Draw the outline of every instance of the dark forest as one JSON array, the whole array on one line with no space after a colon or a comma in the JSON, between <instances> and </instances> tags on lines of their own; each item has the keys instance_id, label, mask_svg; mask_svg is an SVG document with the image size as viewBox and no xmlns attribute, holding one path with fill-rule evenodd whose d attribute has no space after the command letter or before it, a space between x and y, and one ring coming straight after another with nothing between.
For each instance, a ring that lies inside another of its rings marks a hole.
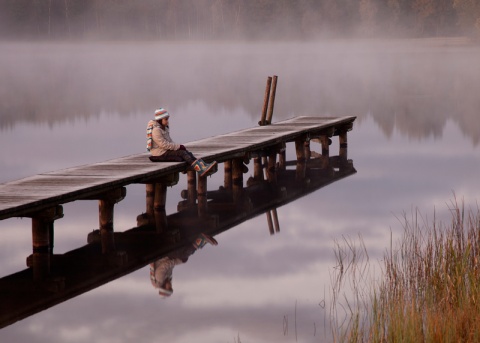
<instances>
[{"instance_id":1,"label":"dark forest","mask_svg":"<svg viewBox=\"0 0 480 343\"><path fill-rule=\"evenodd\" d=\"M139 0L135 1L121 0L0 0L0 39L88 40L103 39L188 40L258 39L286 40L349 37L401 37L480 36L480 1L476 0Z\"/></svg>"}]
</instances>

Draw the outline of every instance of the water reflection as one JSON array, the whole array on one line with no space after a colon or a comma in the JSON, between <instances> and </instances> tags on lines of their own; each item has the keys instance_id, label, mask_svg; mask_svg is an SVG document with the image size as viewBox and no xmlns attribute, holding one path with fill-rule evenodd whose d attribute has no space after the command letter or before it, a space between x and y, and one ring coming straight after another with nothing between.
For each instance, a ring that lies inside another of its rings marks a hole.
<instances>
[{"instance_id":1,"label":"water reflection","mask_svg":"<svg viewBox=\"0 0 480 343\"><path fill-rule=\"evenodd\" d=\"M347 159L346 145L340 145L338 156L330 156L327 147L322 148L322 153L316 153L305 146L305 152L311 152L313 157L307 160L303 157L290 161L281 158L277 167L271 168L277 157L269 150L265 156L259 155L254 158L253 175L243 185L243 176L235 175L241 179L232 183L229 166L225 168L224 183L217 191L207 191L208 203L202 204L200 197L197 204L191 197L197 197L190 188L181 192L184 198L177 204L178 212L166 216L165 206L158 206L158 202L166 197L166 187L179 181L175 176L146 186L146 211L137 216L137 227L121 232L99 229L88 234L88 245L77 248L62 254L53 254L52 250L36 250L26 259L29 268L4 277L0 279L0 327L6 326L126 275L151 263L150 280L161 296L172 295L172 273L175 265L186 262L193 253L207 243L218 245L215 236L266 212L268 218L277 212L277 208L292 202L325 186L356 173L352 160ZM118 201L123 199L125 192L120 192ZM278 218L274 230L279 233ZM340 134L340 140L345 140L344 134ZM186 173L195 176L195 170Z\"/></svg>"},{"instance_id":2,"label":"water reflection","mask_svg":"<svg viewBox=\"0 0 480 343\"><path fill-rule=\"evenodd\" d=\"M173 293L173 287L172 283L173 275L173 270L176 265L183 264L187 262L190 256L194 254L198 249L202 249L206 244L218 245L216 239L211 236L204 233L201 233L195 240L180 249L176 250L164 257L155 261L150 264L150 279L153 286L158 292L161 297L170 297Z\"/></svg>"}]
</instances>

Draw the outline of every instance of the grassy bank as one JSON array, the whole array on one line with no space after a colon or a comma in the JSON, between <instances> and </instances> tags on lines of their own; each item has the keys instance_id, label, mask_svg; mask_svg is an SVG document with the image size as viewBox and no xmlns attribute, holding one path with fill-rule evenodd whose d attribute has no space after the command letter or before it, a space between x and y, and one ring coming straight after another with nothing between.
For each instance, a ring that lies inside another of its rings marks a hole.
<instances>
[{"instance_id":1,"label":"grassy bank","mask_svg":"<svg viewBox=\"0 0 480 343\"><path fill-rule=\"evenodd\" d=\"M465 211L463 204L459 205L455 199L449 207L452 215L451 222L436 222L435 217L432 224L428 223L416 212L409 219L405 214L402 220L404 231L399 242L390 246L379 264L381 272L376 280L367 251L361 240L359 244L346 239L337 244L336 252L338 265L332 279L333 283L333 303L331 309L333 335L336 342L480 342L480 209ZM351 291L348 295L344 294L347 286Z\"/></svg>"}]
</instances>

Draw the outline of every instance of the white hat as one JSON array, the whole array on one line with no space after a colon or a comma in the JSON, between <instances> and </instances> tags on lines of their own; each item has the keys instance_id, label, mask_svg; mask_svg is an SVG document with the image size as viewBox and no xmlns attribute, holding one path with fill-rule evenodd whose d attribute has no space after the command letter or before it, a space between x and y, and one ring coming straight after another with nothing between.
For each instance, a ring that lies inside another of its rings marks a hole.
<instances>
[{"instance_id":1,"label":"white hat","mask_svg":"<svg viewBox=\"0 0 480 343\"><path fill-rule=\"evenodd\" d=\"M170 116L168 112L163 108L158 108L160 109L156 109L154 115L155 113L155 118L153 118L157 121Z\"/></svg>"}]
</instances>

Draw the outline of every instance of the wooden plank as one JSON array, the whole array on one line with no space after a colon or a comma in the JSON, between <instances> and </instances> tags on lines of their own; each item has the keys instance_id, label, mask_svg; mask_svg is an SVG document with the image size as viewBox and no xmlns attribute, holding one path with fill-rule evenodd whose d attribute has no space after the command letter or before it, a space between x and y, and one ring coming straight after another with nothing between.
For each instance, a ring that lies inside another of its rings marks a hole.
<instances>
[{"instance_id":1,"label":"wooden plank","mask_svg":"<svg viewBox=\"0 0 480 343\"><path fill-rule=\"evenodd\" d=\"M10 182L0 185L0 220L16 216L24 216L30 212L42 210L52 206L85 198L123 186L134 183L144 183L150 180L173 173L184 171L186 166L184 162L169 162L153 163L148 159L149 153L143 153L122 157L104 162L80 166L42 174ZM187 143L184 145L198 157L210 160L216 160L220 163L242 156L248 153L260 151L281 143L290 142L309 134L314 135L326 130L333 132L336 127L341 127L354 121L356 117L325 117L301 116L273 124L251 128Z\"/></svg>"}]
</instances>

